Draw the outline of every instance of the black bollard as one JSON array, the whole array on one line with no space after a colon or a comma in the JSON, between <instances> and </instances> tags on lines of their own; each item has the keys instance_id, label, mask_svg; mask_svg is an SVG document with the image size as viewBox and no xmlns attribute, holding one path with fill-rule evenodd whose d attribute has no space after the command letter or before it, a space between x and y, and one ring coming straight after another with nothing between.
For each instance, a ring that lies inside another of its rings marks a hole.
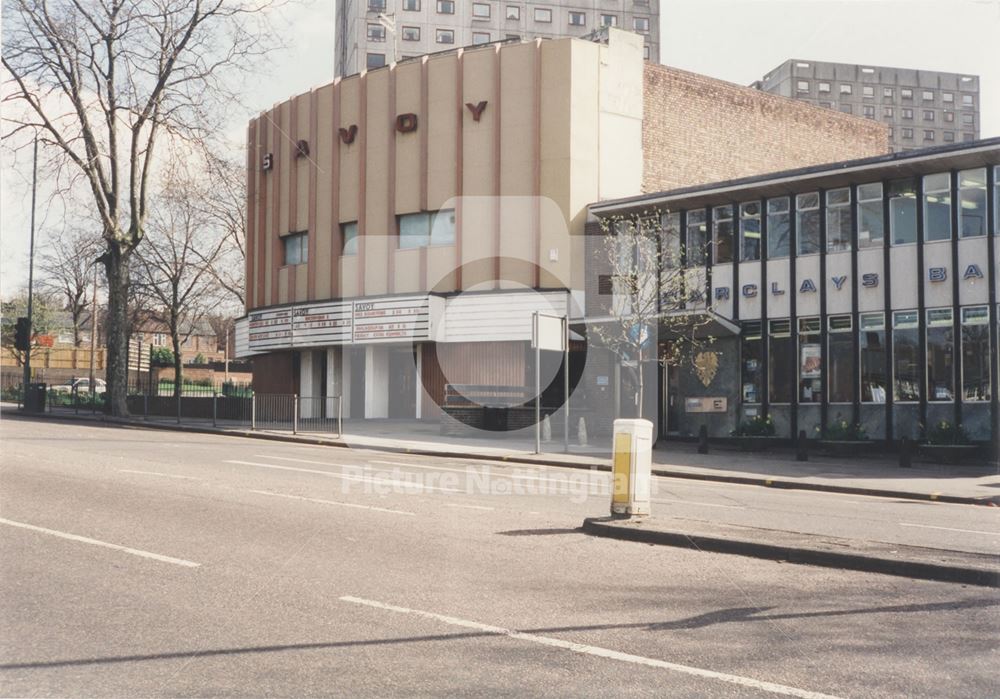
<instances>
[{"instance_id":1,"label":"black bollard","mask_svg":"<svg viewBox=\"0 0 1000 699\"><path fill-rule=\"evenodd\" d=\"M904 437L900 440L899 449L899 467L904 468L912 468L912 442L909 437Z\"/></svg>"},{"instance_id":2,"label":"black bollard","mask_svg":"<svg viewBox=\"0 0 1000 699\"><path fill-rule=\"evenodd\" d=\"M708 437L708 433L707 426L703 424L699 427L698 446L698 454L709 454Z\"/></svg>"},{"instance_id":3,"label":"black bollard","mask_svg":"<svg viewBox=\"0 0 1000 699\"><path fill-rule=\"evenodd\" d=\"M796 449L796 461L808 461L808 448L805 430L800 430L798 434Z\"/></svg>"}]
</instances>

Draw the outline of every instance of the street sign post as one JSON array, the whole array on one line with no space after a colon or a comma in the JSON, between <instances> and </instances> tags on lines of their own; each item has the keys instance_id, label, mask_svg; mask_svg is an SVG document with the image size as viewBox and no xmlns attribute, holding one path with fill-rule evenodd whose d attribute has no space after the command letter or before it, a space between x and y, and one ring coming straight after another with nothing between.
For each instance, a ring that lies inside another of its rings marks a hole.
<instances>
[{"instance_id":1,"label":"street sign post","mask_svg":"<svg viewBox=\"0 0 1000 699\"><path fill-rule=\"evenodd\" d=\"M565 399L567 403L566 407L568 411L568 317L541 313L536 311L532 317L532 346L535 350L535 454L540 453L541 439L541 372L540 359L542 350L564 352L564 372L567 388ZM568 451L568 412L567 413L566 446Z\"/></svg>"}]
</instances>

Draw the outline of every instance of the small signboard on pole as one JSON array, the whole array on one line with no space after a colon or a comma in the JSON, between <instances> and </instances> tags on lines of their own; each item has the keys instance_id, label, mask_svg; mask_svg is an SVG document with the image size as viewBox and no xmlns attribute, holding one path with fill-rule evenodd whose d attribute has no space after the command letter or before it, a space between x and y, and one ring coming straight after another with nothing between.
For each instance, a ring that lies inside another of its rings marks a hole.
<instances>
[{"instance_id":1,"label":"small signboard on pole","mask_svg":"<svg viewBox=\"0 0 1000 699\"><path fill-rule=\"evenodd\" d=\"M565 356L564 372L568 378L569 365L568 360L568 317L558 316L542 313L535 311L532 318L532 346L535 350L535 454L540 453L541 439L541 350L563 352ZM568 450L568 428L566 436ZM564 397L568 403L568 395Z\"/></svg>"}]
</instances>

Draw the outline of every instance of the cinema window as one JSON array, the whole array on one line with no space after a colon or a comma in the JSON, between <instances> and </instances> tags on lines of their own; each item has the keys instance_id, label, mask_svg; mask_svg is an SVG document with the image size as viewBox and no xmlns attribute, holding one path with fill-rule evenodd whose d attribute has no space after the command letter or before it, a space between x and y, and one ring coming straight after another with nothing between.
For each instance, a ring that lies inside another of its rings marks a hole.
<instances>
[{"instance_id":1,"label":"cinema window","mask_svg":"<svg viewBox=\"0 0 1000 699\"><path fill-rule=\"evenodd\" d=\"M358 251L358 225L356 221L341 223L342 249L341 255L355 255Z\"/></svg>"},{"instance_id":2,"label":"cinema window","mask_svg":"<svg viewBox=\"0 0 1000 699\"><path fill-rule=\"evenodd\" d=\"M308 262L308 232L300 232L287 235L282 238L284 253L284 263L286 266L304 264Z\"/></svg>"}]
</instances>

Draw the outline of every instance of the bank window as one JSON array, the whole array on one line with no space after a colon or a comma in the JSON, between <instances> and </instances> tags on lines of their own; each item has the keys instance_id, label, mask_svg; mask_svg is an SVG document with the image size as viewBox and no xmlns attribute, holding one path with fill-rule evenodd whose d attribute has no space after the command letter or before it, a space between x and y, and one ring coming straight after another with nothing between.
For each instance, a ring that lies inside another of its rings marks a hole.
<instances>
[{"instance_id":1,"label":"bank window","mask_svg":"<svg viewBox=\"0 0 1000 699\"><path fill-rule=\"evenodd\" d=\"M454 31L449 29L436 29L436 43L443 44L454 44Z\"/></svg>"},{"instance_id":2,"label":"bank window","mask_svg":"<svg viewBox=\"0 0 1000 699\"><path fill-rule=\"evenodd\" d=\"M749 321L742 323L741 344L741 369L742 399L744 403L761 403L761 394L763 374L763 349L762 326L761 321Z\"/></svg>"},{"instance_id":3,"label":"bank window","mask_svg":"<svg viewBox=\"0 0 1000 699\"><path fill-rule=\"evenodd\" d=\"M299 232L282 237L284 252L284 265L296 265L308 263L308 232Z\"/></svg>"},{"instance_id":4,"label":"bank window","mask_svg":"<svg viewBox=\"0 0 1000 699\"><path fill-rule=\"evenodd\" d=\"M705 210L692 210L687 213L686 248L688 266L704 265L708 259L707 250L708 242L706 214Z\"/></svg>"},{"instance_id":5,"label":"bank window","mask_svg":"<svg viewBox=\"0 0 1000 699\"><path fill-rule=\"evenodd\" d=\"M769 350L768 373L769 396L772 403L790 403L792 395L792 375L790 369L795 365L790 328L791 320L769 320Z\"/></svg>"},{"instance_id":6,"label":"bank window","mask_svg":"<svg viewBox=\"0 0 1000 699\"><path fill-rule=\"evenodd\" d=\"M633 17L633 28L635 32L642 33L648 33L650 25L648 17Z\"/></svg>"},{"instance_id":7,"label":"bank window","mask_svg":"<svg viewBox=\"0 0 1000 699\"><path fill-rule=\"evenodd\" d=\"M948 402L954 400L954 335L953 312L950 308L927 310L926 345L928 402Z\"/></svg>"},{"instance_id":8,"label":"bank window","mask_svg":"<svg viewBox=\"0 0 1000 699\"><path fill-rule=\"evenodd\" d=\"M507 5L505 11L505 20L520 20L520 7Z\"/></svg>"},{"instance_id":9,"label":"bank window","mask_svg":"<svg viewBox=\"0 0 1000 699\"><path fill-rule=\"evenodd\" d=\"M798 322L799 358L799 401L805 403L822 401L822 376L821 327L820 318L800 318Z\"/></svg>"},{"instance_id":10,"label":"bank window","mask_svg":"<svg viewBox=\"0 0 1000 699\"><path fill-rule=\"evenodd\" d=\"M341 255L356 255L358 251L358 224L356 221L341 223L342 250Z\"/></svg>"},{"instance_id":11,"label":"bank window","mask_svg":"<svg viewBox=\"0 0 1000 699\"><path fill-rule=\"evenodd\" d=\"M679 212L672 212L663 215L661 222L661 267L665 269L673 269L680 266L681 237L681 217Z\"/></svg>"},{"instance_id":12,"label":"bank window","mask_svg":"<svg viewBox=\"0 0 1000 699\"><path fill-rule=\"evenodd\" d=\"M961 309L962 333L961 339L963 360L962 369L962 398L966 401L988 401L991 397L991 366L992 362L989 333L989 306L978 306Z\"/></svg>"},{"instance_id":13,"label":"bank window","mask_svg":"<svg viewBox=\"0 0 1000 699\"><path fill-rule=\"evenodd\" d=\"M533 13L534 21L539 22L546 23L550 23L552 19L552 13L551 9L543 8L535 8Z\"/></svg>"},{"instance_id":14,"label":"bank window","mask_svg":"<svg viewBox=\"0 0 1000 699\"><path fill-rule=\"evenodd\" d=\"M890 230L892 244L897 245L915 243L917 238L917 212L916 189L915 181L911 179L894 180L889 184Z\"/></svg>"},{"instance_id":15,"label":"bank window","mask_svg":"<svg viewBox=\"0 0 1000 699\"><path fill-rule=\"evenodd\" d=\"M570 26L585 26L586 23L585 18L585 13L581 12L571 11L568 14L568 21Z\"/></svg>"},{"instance_id":16,"label":"bank window","mask_svg":"<svg viewBox=\"0 0 1000 699\"><path fill-rule=\"evenodd\" d=\"M403 0L403 4L402 6L404 11L420 11L421 5L421 0Z\"/></svg>"},{"instance_id":17,"label":"bank window","mask_svg":"<svg viewBox=\"0 0 1000 699\"><path fill-rule=\"evenodd\" d=\"M788 257L790 253L790 201L788 197L781 197L767 200L767 237L768 259Z\"/></svg>"},{"instance_id":18,"label":"bank window","mask_svg":"<svg viewBox=\"0 0 1000 699\"><path fill-rule=\"evenodd\" d=\"M951 225L951 210L950 173L939 173L925 176L923 180L924 196L924 232L926 241L950 240L952 234Z\"/></svg>"},{"instance_id":19,"label":"bank window","mask_svg":"<svg viewBox=\"0 0 1000 699\"><path fill-rule=\"evenodd\" d=\"M761 202L748 202L740 205L740 220L739 229L741 254L740 259L744 261L759 260L761 252Z\"/></svg>"},{"instance_id":20,"label":"bank window","mask_svg":"<svg viewBox=\"0 0 1000 699\"><path fill-rule=\"evenodd\" d=\"M827 338L828 352L828 386L829 402L834 403L848 403L854 401L855 371L855 353L853 347L853 324L851 315L837 315L828 317L828 334Z\"/></svg>"},{"instance_id":21,"label":"bank window","mask_svg":"<svg viewBox=\"0 0 1000 699\"><path fill-rule=\"evenodd\" d=\"M369 70L380 68L385 66L385 54L379 53L367 53L366 58L366 68Z\"/></svg>"},{"instance_id":22,"label":"bank window","mask_svg":"<svg viewBox=\"0 0 1000 699\"><path fill-rule=\"evenodd\" d=\"M851 217L851 192L849 187L826 191L827 252L849 251L851 247L852 222Z\"/></svg>"},{"instance_id":23,"label":"bank window","mask_svg":"<svg viewBox=\"0 0 1000 699\"><path fill-rule=\"evenodd\" d=\"M491 41L491 37L490 33L486 32L473 32L472 36L473 42L472 40L473 45L480 45L489 43Z\"/></svg>"},{"instance_id":24,"label":"bank window","mask_svg":"<svg viewBox=\"0 0 1000 699\"><path fill-rule=\"evenodd\" d=\"M436 10L438 14L444 14L451 15L455 14L455 5L454 0L437 0Z\"/></svg>"},{"instance_id":25,"label":"bank window","mask_svg":"<svg viewBox=\"0 0 1000 699\"><path fill-rule=\"evenodd\" d=\"M399 249L410 249L436 245L450 245L455 243L455 215L454 210L444 210L435 212L423 212L398 216L399 232Z\"/></svg>"},{"instance_id":26,"label":"bank window","mask_svg":"<svg viewBox=\"0 0 1000 699\"><path fill-rule=\"evenodd\" d=\"M367 40L374 42L385 42L385 27L379 24L367 24Z\"/></svg>"},{"instance_id":27,"label":"bank window","mask_svg":"<svg viewBox=\"0 0 1000 699\"><path fill-rule=\"evenodd\" d=\"M473 17L477 19L489 19L491 15L491 6L486 3L473 3Z\"/></svg>"},{"instance_id":28,"label":"bank window","mask_svg":"<svg viewBox=\"0 0 1000 699\"><path fill-rule=\"evenodd\" d=\"M733 237L734 233L733 208L730 204L713 208L713 238L714 260L715 264L729 263L733 261Z\"/></svg>"},{"instance_id":29,"label":"bank window","mask_svg":"<svg viewBox=\"0 0 1000 699\"><path fill-rule=\"evenodd\" d=\"M867 403L885 403L888 383L886 375L885 317L883 313L862 313L859 318L859 351L861 374L861 401Z\"/></svg>"},{"instance_id":30,"label":"bank window","mask_svg":"<svg viewBox=\"0 0 1000 699\"><path fill-rule=\"evenodd\" d=\"M994 169L994 183L993 206L994 215L993 216L994 234L1000 234L1000 166L996 166Z\"/></svg>"},{"instance_id":31,"label":"bank window","mask_svg":"<svg viewBox=\"0 0 1000 699\"><path fill-rule=\"evenodd\" d=\"M820 218L819 209L820 199L818 191L813 193L800 194L796 196L796 228L797 250L799 255L815 254L819 252L820 232Z\"/></svg>"},{"instance_id":32,"label":"bank window","mask_svg":"<svg viewBox=\"0 0 1000 699\"><path fill-rule=\"evenodd\" d=\"M917 311L898 311L893 314L893 390L894 400L898 402L914 402L919 400L919 320Z\"/></svg>"},{"instance_id":33,"label":"bank window","mask_svg":"<svg viewBox=\"0 0 1000 699\"><path fill-rule=\"evenodd\" d=\"M412 27L404 26L402 29L402 41L420 41L420 27Z\"/></svg>"},{"instance_id":34,"label":"bank window","mask_svg":"<svg viewBox=\"0 0 1000 699\"><path fill-rule=\"evenodd\" d=\"M959 171L959 197L958 208L960 237L971 237L982 236L986 234L987 197L986 168Z\"/></svg>"},{"instance_id":35,"label":"bank window","mask_svg":"<svg viewBox=\"0 0 1000 699\"><path fill-rule=\"evenodd\" d=\"M858 248L879 247L883 245L884 235L883 206L883 191L881 183L873 183L858 186L857 193Z\"/></svg>"}]
</instances>

